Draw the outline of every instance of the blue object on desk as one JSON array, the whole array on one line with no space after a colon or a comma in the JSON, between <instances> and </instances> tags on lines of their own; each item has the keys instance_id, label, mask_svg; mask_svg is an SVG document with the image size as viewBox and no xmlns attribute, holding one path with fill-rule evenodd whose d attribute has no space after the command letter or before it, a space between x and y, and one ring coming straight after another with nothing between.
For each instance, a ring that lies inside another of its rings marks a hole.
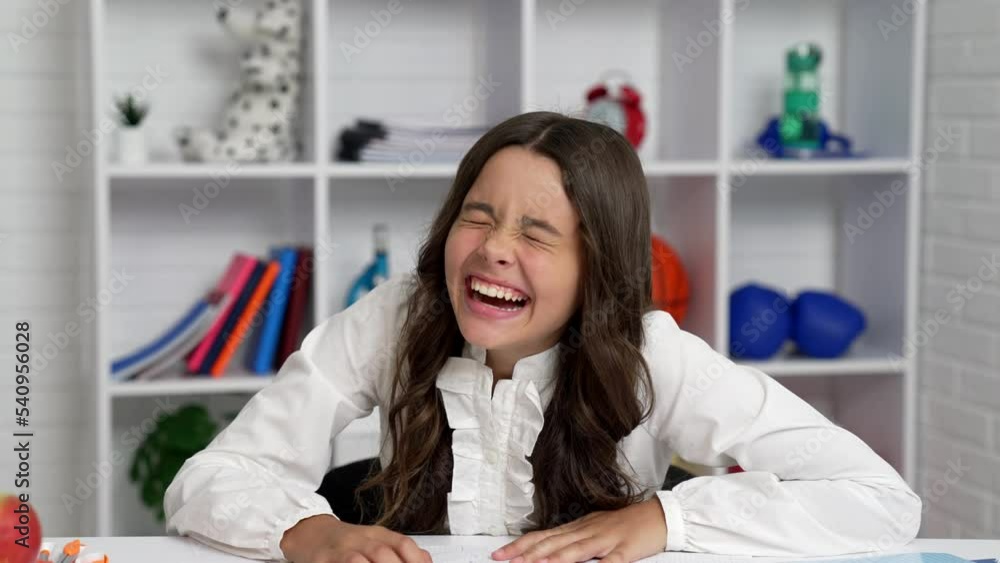
<instances>
[{"instance_id":1,"label":"blue object on desk","mask_svg":"<svg viewBox=\"0 0 1000 563\"><path fill-rule=\"evenodd\" d=\"M925 552L919 552L917 553L909 553L882 555L876 555L870 554L853 557L838 559L823 560L823 563L970 563L969 560L945 553ZM978 563L992 563L996 560L988 559L986 560L974 560Z\"/></svg>"}]
</instances>

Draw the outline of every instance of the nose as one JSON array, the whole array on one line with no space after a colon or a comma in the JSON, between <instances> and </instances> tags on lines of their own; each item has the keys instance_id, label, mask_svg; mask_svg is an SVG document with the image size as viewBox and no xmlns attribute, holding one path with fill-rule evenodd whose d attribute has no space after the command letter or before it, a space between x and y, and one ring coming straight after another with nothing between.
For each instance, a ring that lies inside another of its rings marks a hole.
<instances>
[{"instance_id":1,"label":"nose","mask_svg":"<svg viewBox=\"0 0 1000 563\"><path fill-rule=\"evenodd\" d=\"M511 236L502 229L494 229L486 235L479 249L479 253L486 262L490 264L496 264L502 266L507 266L514 263L514 245Z\"/></svg>"}]
</instances>

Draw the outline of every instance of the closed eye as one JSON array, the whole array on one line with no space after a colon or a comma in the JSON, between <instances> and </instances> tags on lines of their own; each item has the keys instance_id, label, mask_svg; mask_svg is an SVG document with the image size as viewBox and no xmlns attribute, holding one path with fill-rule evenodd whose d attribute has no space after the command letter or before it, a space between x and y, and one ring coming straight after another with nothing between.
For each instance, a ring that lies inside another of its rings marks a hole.
<instances>
[{"instance_id":1,"label":"closed eye","mask_svg":"<svg viewBox=\"0 0 1000 563\"><path fill-rule=\"evenodd\" d=\"M490 226L490 223L479 221L475 221L468 219L463 219L464 222L475 225L484 226Z\"/></svg>"},{"instance_id":2,"label":"closed eye","mask_svg":"<svg viewBox=\"0 0 1000 563\"><path fill-rule=\"evenodd\" d=\"M547 247L551 246L551 244L538 238L534 237L530 235L524 234L523 236L527 239L532 243L540 246Z\"/></svg>"}]
</instances>

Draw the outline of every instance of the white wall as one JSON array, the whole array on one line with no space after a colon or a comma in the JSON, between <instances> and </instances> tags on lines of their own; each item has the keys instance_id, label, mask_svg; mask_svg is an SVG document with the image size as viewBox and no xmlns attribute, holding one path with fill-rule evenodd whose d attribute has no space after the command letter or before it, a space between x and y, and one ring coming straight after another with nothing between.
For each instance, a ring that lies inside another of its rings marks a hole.
<instances>
[{"instance_id":1,"label":"white wall","mask_svg":"<svg viewBox=\"0 0 1000 563\"><path fill-rule=\"evenodd\" d=\"M92 408L89 382L80 374L80 338L66 335L67 323L76 323L86 331L86 319L76 313L81 297L79 278L84 219L91 212L84 207L91 172L82 167L65 174L60 182L52 168L52 162L64 162L67 144L82 142L86 92L84 60L80 45L87 3L83 0L46 0L4 0L0 15L0 122L4 131L0 139L0 370L0 395L3 405L0 474L5 479L0 491L13 492L16 457L12 454L14 429L14 322L25 320L31 322L31 337L36 355L47 343L54 358L47 366L32 373L29 399L30 427L35 433L30 445L30 499L40 517L45 535L78 535L84 509L77 505L69 512L60 500L64 494L76 496L76 478L86 480L93 441L83 430ZM40 25L34 34L23 18ZM82 488L78 496L88 496Z\"/></svg>"},{"instance_id":2,"label":"white wall","mask_svg":"<svg viewBox=\"0 0 1000 563\"><path fill-rule=\"evenodd\" d=\"M1000 533L1000 274L985 265L1000 262L1000 0L936 0L930 3L927 124L926 137L927 173L923 229L925 233L921 309L920 368L920 484L925 504L923 536L996 538Z\"/></svg>"}]
</instances>

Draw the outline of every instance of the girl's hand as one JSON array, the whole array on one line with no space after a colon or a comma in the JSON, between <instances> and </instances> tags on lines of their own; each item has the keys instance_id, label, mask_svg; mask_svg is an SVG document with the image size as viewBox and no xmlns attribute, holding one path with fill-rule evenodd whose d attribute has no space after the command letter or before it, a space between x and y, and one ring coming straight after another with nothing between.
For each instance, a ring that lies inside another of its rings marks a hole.
<instances>
[{"instance_id":1,"label":"girl's hand","mask_svg":"<svg viewBox=\"0 0 1000 563\"><path fill-rule=\"evenodd\" d=\"M328 515L319 515L302 520L285 532L280 546L286 558L295 563L431 563L430 553L418 547L411 538L379 526L367 526L348 524Z\"/></svg>"},{"instance_id":2,"label":"girl's hand","mask_svg":"<svg viewBox=\"0 0 1000 563\"><path fill-rule=\"evenodd\" d=\"M492 556L495 561L509 560L513 563L574 563L600 557L605 563L627 563L659 553L665 550L667 534L665 519L659 500L655 497L619 510L592 513L577 520L549 530L531 532L493 552Z\"/></svg>"}]
</instances>

